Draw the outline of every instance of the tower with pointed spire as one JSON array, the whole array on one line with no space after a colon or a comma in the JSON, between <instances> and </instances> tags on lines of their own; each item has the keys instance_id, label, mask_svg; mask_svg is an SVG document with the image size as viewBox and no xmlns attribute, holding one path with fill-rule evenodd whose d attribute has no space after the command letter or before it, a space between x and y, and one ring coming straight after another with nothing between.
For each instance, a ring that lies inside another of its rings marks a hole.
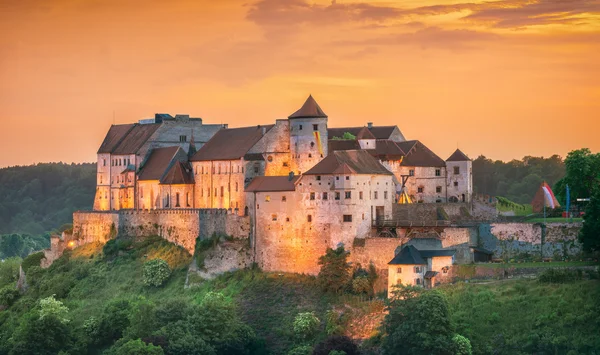
<instances>
[{"instance_id":1,"label":"tower with pointed spire","mask_svg":"<svg viewBox=\"0 0 600 355\"><path fill-rule=\"evenodd\" d=\"M307 171L323 159L328 154L328 132L327 127L328 117L320 107L310 94L301 108L289 116L289 137L291 161L291 170L296 174L301 174Z\"/></svg>"},{"instance_id":2,"label":"tower with pointed spire","mask_svg":"<svg viewBox=\"0 0 600 355\"><path fill-rule=\"evenodd\" d=\"M459 149L458 149L446 160L447 182L447 198L449 202L463 202L470 203L472 200L473 189L472 174L472 162L470 158Z\"/></svg>"}]
</instances>

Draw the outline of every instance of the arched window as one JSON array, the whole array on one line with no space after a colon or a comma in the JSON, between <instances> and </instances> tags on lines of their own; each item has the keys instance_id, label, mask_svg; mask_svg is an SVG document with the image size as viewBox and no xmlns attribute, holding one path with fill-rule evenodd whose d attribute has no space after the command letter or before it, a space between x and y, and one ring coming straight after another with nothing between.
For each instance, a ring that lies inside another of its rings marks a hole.
<instances>
[{"instance_id":1,"label":"arched window","mask_svg":"<svg viewBox=\"0 0 600 355\"><path fill-rule=\"evenodd\" d=\"M180 195L178 191L176 194L176 203L175 207L180 207Z\"/></svg>"}]
</instances>

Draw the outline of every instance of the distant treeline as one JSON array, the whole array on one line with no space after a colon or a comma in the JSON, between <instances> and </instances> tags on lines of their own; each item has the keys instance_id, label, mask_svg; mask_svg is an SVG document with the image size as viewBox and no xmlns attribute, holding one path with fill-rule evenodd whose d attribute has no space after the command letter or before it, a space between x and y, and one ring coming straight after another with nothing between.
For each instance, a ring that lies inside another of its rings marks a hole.
<instances>
[{"instance_id":1,"label":"distant treeline","mask_svg":"<svg viewBox=\"0 0 600 355\"><path fill-rule=\"evenodd\" d=\"M57 228L64 224L72 222L72 213L79 209L88 209L92 207L96 182L96 165L89 163L83 164L46 163L28 166L9 167L0 169L0 235L16 233L35 235L41 235Z\"/></svg>"},{"instance_id":2,"label":"distant treeline","mask_svg":"<svg viewBox=\"0 0 600 355\"><path fill-rule=\"evenodd\" d=\"M504 162L498 160L494 161L482 155L473 161L473 176L474 192L477 193L495 196L501 196L520 204L526 204L531 202L541 183L545 180L553 189L557 182L565 176L565 165L563 160L559 155L554 155L548 158L527 156L520 160L513 160L509 162Z\"/></svg>"}]
</instances>

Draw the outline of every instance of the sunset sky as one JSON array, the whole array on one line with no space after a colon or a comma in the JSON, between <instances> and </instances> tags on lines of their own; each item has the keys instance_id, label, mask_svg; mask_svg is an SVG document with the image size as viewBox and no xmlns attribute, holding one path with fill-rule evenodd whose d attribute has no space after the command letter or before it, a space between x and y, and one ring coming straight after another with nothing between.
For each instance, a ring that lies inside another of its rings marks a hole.
<instances>
[{"instance_id":1,"label":"sunset sky","mask_svg":"<svg viewBox=\"0 0 600 355\"><path fill-rule=\"evenodd\" d=\"M203 118L205 123L228 123L230 127L271 123L296 111L311 93L329 117L329 126L365 125L369 120L378 125L398 125L408 139L419 139L445 160L457 146L473 158L482 154L494 159L508 160L529 155L565 155L568 151L584 147L600 151L600 0L465 1L443 0L367 1L241 0L199 1L183 0L157 1L147 0L0 0L0 104L2 125L0 131L0 166L55 161L91 162L111 123L127 123L154 116L154 112L181 113Z\"/></svg>"}]
</instances>

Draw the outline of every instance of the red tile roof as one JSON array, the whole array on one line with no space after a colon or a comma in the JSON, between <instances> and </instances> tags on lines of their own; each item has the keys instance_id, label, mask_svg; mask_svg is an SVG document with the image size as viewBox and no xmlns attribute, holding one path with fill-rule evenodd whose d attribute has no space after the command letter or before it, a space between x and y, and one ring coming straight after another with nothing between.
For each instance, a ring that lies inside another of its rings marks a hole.
<instances>
[{"instance_id":1,"label":"red tile roof","mask_svg":"<svg viewBox=\"0 0 600 355\"><path fill-rule=\"evenodd\" d=\"M470 161L471 159L459 149L458 149L445 161Z\"/></svg>"},{"instance_id":2,"label":"red tile roof","mask_svg":"<svg viewBox=\"0 0 600 355\"><path fill-rule=\"evenodd\" d=\"M133 127L121 141L112 151L111 153L116 155L120 155L135 154L152 135L162 124L134 124Z\"/></svg>"},{"instance_id":3,"label":"red tile roof","mask_svg":"<svg viewBox=\"0 0 600 355\"><path fill-rule=\"evenodd\" d=\"M307 175L319 175L348 173L357 174L380 174L391 175L392 173L385 168L381 163L365 150L349 150L347 151L335 151L329 154L312 168L305 173Z\"/></svg>"},{"instance_id":4,"label":"red tile roof","mask_svg":"<svg viewBox=\"0 0 600 355\"><path fill-rule=\"evenodd\" d=\"M134 124L124 124L120 125L112 125L106 135L103 142L98 150L97 154L111 153L114 149L134 126Z\"/></svg>"},{"instance_id":5,"label":"red tile roof","mask_svg":"<svg viewBox=\"0 0 600 355\"><path fill-rule=\"evenodd\" d=\"M205 144L194 155L190 161L230 160L243 158L249 150L263 137L263 129L267 132L275 125L267 125L263 126L257 126L226 129L221 129Z\"/></svg>"},{"instance_id":6,"label":"red tile roof","mask_svg":"<svg viewBox=\"0 0 600 355\"><path fill-rule=\"evenodd\" d=\"M438 156L434 153L422 143L419 141L409 141L397 143L400 148L406 153L406 155L402 163L403 166L420 167L445 167L445 161Z\"/></svg>"},{"instance_id":7,"label":"red tile roof","mask_svg":"<svg viewBox=\"0 0 600 355\"><path fill-rule=\"evenodd\" d=\"M183 162L179 161L175 161L174 163L168 171L160 180L160 184L168 184L172 185L179 184L194 184L194 180L192 174L192 170L188 163Z\"/></svg>"},{"instance_id":8,"label":"red tile roof","mask_svg":"<svg viewBox=\"0 0 600 355\"><path fill-rule=\"evenodd\" d=\"M295 186L300 177L301 176L293 176L290 180L290 176L256 176L245 189L246 192L266 192L289 191L295 191Z\"/></svg>"},{"instance_id":9,"label":"red tile roof","mask_svg":"<svg viewBox=\"0 0 600 355\"><path fill-rule=\"evenodd\" d=\"M289 116L290 119L297 118L326 118L328 117L323 111L311 95L309 96L301 108Z\"/></svg>"},{"instance_id":10,"label":"red tile roof","mask_svg":"<svg viewBox=\"0 0 600 355\"><path fill-rule=\"evenodd\" d=\"M150 155L141 168L141 171L138 177L138 180L160 180L165 174L170 166L180 148L179 146L170 146L172 147L156 148L151 151Z\"/></svg>"}]
</instances>

